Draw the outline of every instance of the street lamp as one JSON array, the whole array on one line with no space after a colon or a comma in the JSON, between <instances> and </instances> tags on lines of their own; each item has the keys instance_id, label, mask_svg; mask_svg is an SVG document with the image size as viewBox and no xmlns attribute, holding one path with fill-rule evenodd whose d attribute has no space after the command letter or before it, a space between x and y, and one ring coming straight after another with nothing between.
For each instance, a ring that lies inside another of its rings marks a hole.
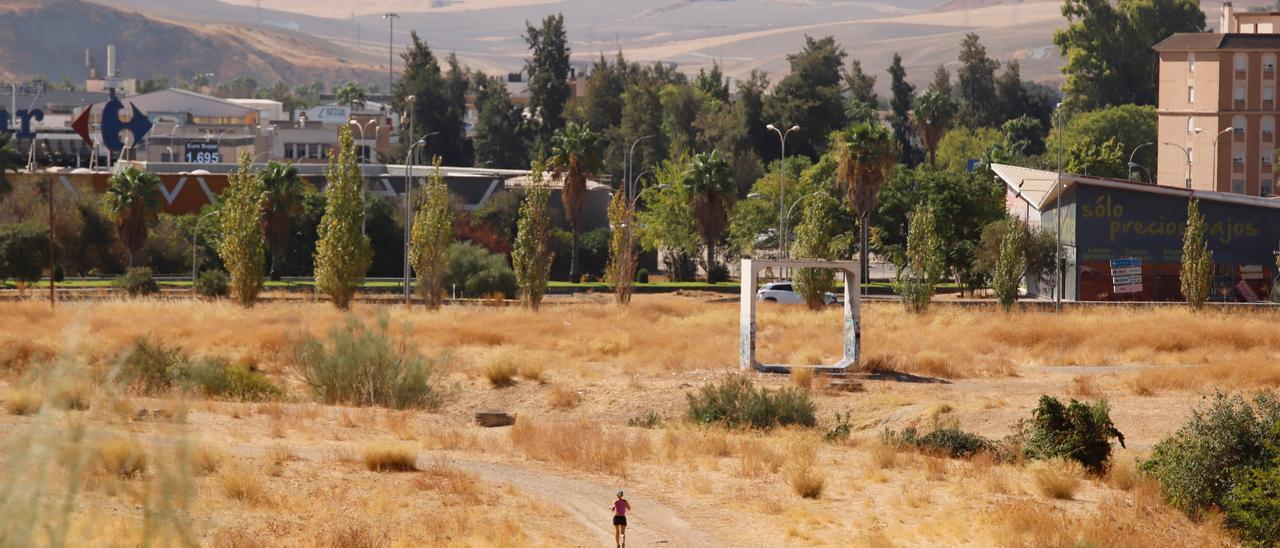
<instances>
[{"instance_id":1,"label":"street lamp","mask_svg":"<svg viewBox=\"0 0 1280 548\"><path fill-rule=\"evenodd\" d=\"M654 135L648 135L636 139L631 145L626 156L624 158L624 191L626 196L630 198L633 188L629 186L631 181L630 172L630 161L634 154L635 147L642 141L655 137Z\"/></svg>"},{"instance_id":2,"label":"street lamp","mask_svg":"<svg viewBox=\"0 0 1280 548\"><path fill-rule=\"evenodd\" d=\"M1170 142L1165 142L1161 144L1172 146L1181 150L1184 152L1186 163L1186 175L1185 184L1187 189L1191 189L1192 185L1191 171L1192 159L1190 150L1180 145Z\"/></svg>"},{"instance_id":3,"label":"street lamp","mask_svg":"<svg viewBox=\"0 0 1280 548\"><path fill-rule=\"evenodd\" d=\"M197 242L198 230L201 222L208 217L218 215L219 211L215 210L197 218L192 230L192 292L193 298L197 293L197 248Z\"/></svg>"},{"instance_id":4,"label":"street lamp","mask_svg":"<svg viewBox=\"0 0 1280 548\"><path fill-rule=\"evenodd\" d=\"M1212 161L1213 171L1211 179L1212 183L1211 191L1217 191L1217 186L1216 181L1218 173L1217 164L1217 159L1219 155L1218 144L1218 139L1224 134L1228 132L1234 131L1235 127L1229 127L1215 134L1212 140L1213 145L1212 147L1213 163ZM1191 188L1189 184L1187 188Z\"/></svg>"},{"instance_id":5,"label":"street lamp","mask_svg":"<svg viewBox=\"0 0 1280 548\"><path fill-rule=\"evenodd\" d=\"M789 218L793 211L796 206L806 199L813 196L817 195L821 193L821 191L815 191L804 195L797 199L793 203L787 210L787 217ZM785 248L788 241L789 241L789 237L784 237L783 245Z\"/></svg>"},{"instance_id":6,"label":"street lamp","mask_svg":"<svg viewBox=\"0 0 1280 548\"><path fill-rule=\"evenodd\" d=\"M388 96L392 94L394 80L393 73L393 64L394 21L400 17L398 14L391 12L383 14L383 18L388 20L389 24L388 53L389 64L388 65Z\"/></svg>"},{"instance_id":7,"label":"street lamp","mask_svg":"<svg viewBox=\"0 0 1280 548\"><path fill-rule=\"evenodd\" d=\"M1056 199L1055 208L1055 281L1054 295L1055 303L1055 312L1061 313L1061 296L1063 288L1062 278L1063 270L1061 253L1062 227L1061 219L1062 199L1061 191L1062 179L1062 155L1063 143L1061 115L1063 103L1059 102L1055 107L1054 115L1055 119L1054 124L1058 132L1058 139L1057 170L1055 184Z\"/></svg>"},{"instance_id":8,"label":"street lamp","mask_svg":"<svg viewBox=\"0 0 1280 548\"><path fill-rule=\"evenodd\" d=\"M799 125L794 125L784 132L780 130L773 124L767 124L766 128L773 131L779 136L781 147L779 203L779 233L780 237L779 244L779 258L785 258L786 251L782 243L784 239L785 231L785 180L786 138L792 132L800 129Z\"/></svg>"},{"instance_id":9,"label":"street lamp","mask_svg":"<svg viewBox=\"0 0 1280 548\"><path fill-rule=\"evenodd\" d=\"M430 132L408 147L405 162L406 169L405 188L404 242L404 264L403 281L404 285L403 294L406 306L410 306L411 288L410 248L411 240L412 218L412 187L413 183L412 176L413 164L409 161L418 146L425 146L427 138L439 132Z\"/></svg>"},{"instance_id":10,"label":"street lamp","mask_svg":"<svg viewBox=\"0 0 1280 548\"><path fill-rule=\"evenodd\" d=\"M1139 145L1132 150L1127 164L1130 170L1130 178L1132 181L1133 175L1132 175L1134 167L1141 167L1134 162L1134 158L1138 150L1148 146L1154 145L1154 142L1150 142Z\"/></svg>"}]
</instances>

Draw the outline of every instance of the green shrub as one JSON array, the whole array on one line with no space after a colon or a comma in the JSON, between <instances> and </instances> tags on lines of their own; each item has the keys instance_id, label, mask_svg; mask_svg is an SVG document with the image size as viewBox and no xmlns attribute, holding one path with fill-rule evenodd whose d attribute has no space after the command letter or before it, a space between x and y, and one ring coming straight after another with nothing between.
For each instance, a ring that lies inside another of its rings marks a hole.
<instances>
[{"instance_id":1,"label":"green shrub","mask_svg":"<svg viewBox=\"0 0 1280 548\"><path fill-rule=\"evenodd\" d=\"M645 268L638 268L636 276L636 282L642 284L646 284L650 283L650 272Z\"/></svg>"},{"instance_id":2,"label":"green shrub","mask_svg":"<svg viewBox=\"0 0 1280 548\"><path fill-rule=\"evenodd\" d=\"M228 276L223 272L219 270L211 270L200 273L195 283L195 289L197 294L203 297L210 298L219 298L226 297L229 293L229 283Z\"/></svg>"},{"instance_id":3,"label":"green shrub","mask_svg":"<svg viewBox=\"0 0 1280 548\"><path fill-rule=\"evenodd\" d=\"M146 337L139 337L134 340L128 348L120 356L114 376L116 381L129 386L144 394L155 394L169 389L180 376L187 363L187 358L180 349L166 346L162 342Z\"/></svg>"},{"instance_id":4,"label":"green shrub","mask_svg":"<svg viewBox=\"0 0 1280 548\"><path fill-rule=\"evenodd\" d=\"M115 281L115 287L125 292L128 296L133 297L149 295L154 294L159 292L159 287L153 276L151 269L144 267L137 267L128 269L124 276Z\"/></svg>"},{"instance_id":5,"label":"green shrub","mask_svg":"<svg viewBox=\"0 0 1280 548\"><path fill-rule=\"evenodd\" d=\"M709 383L703 386L697 395L687 394L689 418L701 424L721 422L730 427L744 426L763 429L794 424L811 427L815 424L814 406L807 393L795 387L785 387L773 393L763 388L758 389L746 377L730 376L721 383Z\"/></svg>"},{"instance_id":6,"label":"green shrub","mask_svg":"<svg viewBox=\"0 0 1280 548\"><path fill-rule=\"evenodd\" d=\"M726 265L720 264L714 264L707 270L707 279L708 283L719 283L729 280L729 271Z\"/></svg>"},{"instance_id":7,"label":"green shrub","mask_svg":"<svg viewBox=\"0 0 1280 548\"><path fill-rule=\"evenodd\" d=\"M0 225L0 284L9 279L29 283L38 282L49 263L49 232L47 228L24 224L10 225Z\"/></svg>"},{"instance_id":8,"label":"green shrub","mask_svg":"<svg viewBox=\"0 0 1280 548\"><path fill-rule=\"evenodd\" d=\"M981 436L953 428L944 428L935 430L923 436L919 435L916 427L908 427L900 433L886 429L881 438L884 444L896 447L911 447L923 452L941 454L954 458L966 458L983 451L990 451L994 453L999 453L997 444Z\"/></svg>"},{"instance_id":9,"label":"green shrub","mask_svg":"<svg viewBox=\"0 0 1280 548\"><path fill-rule=\"evenodd\" d=\"M409 340L392 336L388 328L388 317L383 313L374 325L368 326L353 316L343 325L331 330L329 345L308 335L294 345L292 363L321 403L334 404L374 405L400 409L409 408L432 408L438 406L442 397L438 387L437 365L423 357Z\"/></svg>"},{"instance_id":10,"label":"green shrub","mask_svg":"<svg viewBox=\"0 0 1280 548\"><path fill-rule=\"evenodd\" d=\"M628 419L627 425L631 427L638 427L651 429L656 428L662 424L662 417L652 410L646 412Z\"/></svg>"},{"instance_id":11,"label":"green shrub","mask_svg":"<svg viewBox=\"0 0 1280 548\"><path fill-rule=\"evenodd\" d=\"M1245 540L1260 546L1274 546L1280 543L1280 456L1273 458L1268 465L1249 469L1238 475L1238 480L1233 487L1226 502L1226 516L1228 525L1236 529ZM1269 452L1276 454L1280 449L1273 446Z\"/></svg>"},{"instance_id":12,"label":"green shrub","mask_svg":"<svg viewBox=\"0 0 1280 548\"><path fill-rule=\"evenodd\" d=\"M502 255L491 253L482 247L470 242L462 242L451 245L449 249L448 268L444 282L446 290L456 290L461 296L471 298L480 298L501 292L506 298L513 298L518 290L518 284L513 270L507 265L506 258Z\"/></svg>"},{"instance_id":13,"label":"green shrub","mask_svg":"<svg viewBox=\"0 0 1280 548\"><path fill-rule=\"evenodd\" d=\"M231 365L220 359L203 359L195 361L181 371L180 384L187 390L198 392L207 397L224 397L244 401L260 401L277 399L283 395L283 390L272 382L262 373L242 364Z\"/></svg>"},{"instance_id":14,"label":"green shrub","mask_svg":"<svg viewBox=\"0 0 1280 548\"><path fill-rule=\"evenodd\" d=\"M1092 473L1100 474L1106 470L1111 454L1110 438L1116 437L1123 447L1124 437L1114 426L1109 416L1109 408L1104 399L1089 405L1072 399L1066 407L1054 397L1042 396L1030 422L1020 426L1026 433L1025 457L1033 460L1060 457L1075 460Z\"/></svg>"},{"instance_id":15,"label":"green shrub","mask_svg":"<svg viewBox=\"0 0 1280 548\"><path fill-rule=\"evenodd\" d=\"M1246 477L1248 469L1262 465L1276 456L1274 448L1280 447L1280 399L1273 393L1258 394L1251 403L1240 396L1217 393L1208 405L1197 408L1179 430L1161 441L1155 446L1149 459L1142 463L1141 468L1161 483L1171 504L1194 516L1211 507L1223 508L1238 479Z\"/></svg>"},{"instance_id":16,"label":"green shrub","mask_svg":"<svg viewBox=\"0 0 1280 548\"><path fill-rule=\"evenodd\" d=\"M835 412L835 425L823 435L826 441L839 441L848 439L854 429L851 421L852 415L850 411L843 414Z\"/></svg>"}]
</instances>

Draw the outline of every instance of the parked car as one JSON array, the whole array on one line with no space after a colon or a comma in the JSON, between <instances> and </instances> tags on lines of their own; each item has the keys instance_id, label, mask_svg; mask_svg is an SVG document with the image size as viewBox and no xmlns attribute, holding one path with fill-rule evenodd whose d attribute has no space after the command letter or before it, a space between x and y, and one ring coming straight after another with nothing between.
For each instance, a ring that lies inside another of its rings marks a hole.
<instances>
[{"instance_id":1,"label":"parked car","mask_svg":"<svg viewBox=\"0 0 1280 548\"><path fill-rule=\"evenodd\" d=\"M788 281L765 283L757 292L757 300L765 302L774 302L782 304L804 304L804 298L796 291L792 282ZM839 303L839 298L833 293L827 292L824 297L824 303L828 305Z\"/></svg>"}]
</instances>

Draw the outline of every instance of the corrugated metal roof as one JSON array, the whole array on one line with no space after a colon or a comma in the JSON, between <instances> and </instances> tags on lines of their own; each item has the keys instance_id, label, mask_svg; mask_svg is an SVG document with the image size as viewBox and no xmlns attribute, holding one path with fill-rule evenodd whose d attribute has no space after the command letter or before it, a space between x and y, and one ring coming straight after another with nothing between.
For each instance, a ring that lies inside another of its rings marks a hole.
<instances>
[{"instance_id":1,"label":"corrugated metal roof","mask_svg":"<svg viewBox=\"0 0 1280 548\"><path fill-rule=\"evenodd\" d=\"M198 117L223 118L241 117L258 112L256 109L219 98L179 89L167 89L129 97L125 101L133 104L146 113L159 112L186 112Z\"/></svg>"},{"instance_id":2,"label":"corrugated metal roof","mask_svg":"<svg viewBox=\"0 0 1280 548\"><path fill-rule=\"evenodd\" d=\"M1268 208L1280 209L1280 199L1265 198L1240 194L1185 189L1173 186L1163 186L1116 179L1103 178L1061 173L1061 185L1056 184L1059 174L1056 172L1031 168L1001 164L992 164L992 169L1011 191L1016 192L1034 208L1041 211L1056 201L1057 195L1074 185L1079 184L1155 194L1193 197L1200 200Z\"/></svg>"}]
</instances>

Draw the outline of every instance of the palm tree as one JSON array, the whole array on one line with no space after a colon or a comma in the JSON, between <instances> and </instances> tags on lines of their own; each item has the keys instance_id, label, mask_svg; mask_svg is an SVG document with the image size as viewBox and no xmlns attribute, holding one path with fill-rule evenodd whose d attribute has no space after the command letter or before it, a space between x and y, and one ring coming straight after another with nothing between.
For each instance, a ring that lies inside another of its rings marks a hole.
<instances>
[{"instance_id":1,"label":"palm tree","mask_svg":"<svg viewBox=\"0 0 1280 548\"><path fill-rule=\"evenodd\" d=\"M13 189L7 179L6 174L11 171L16 172L21 166L21 157L12 146L12 139L11 134L0 134L0 200Z\"/></svg>"},{"instance_id":2,"label":"palm tree","mask_svg":"<svg viewBox=\"0 0 1280 548\"><path fill-rule=\"evenodd\" d=\"M599 136L586 125L571 122L561 129L554 131L551 142L551 153L547 161L547 166L553 176L563 182L561 195L566 217L572 229L572 241L570 275L571 281L577 281L580 228L580 214L585 204L587 193L586 185L588 177L599 172L602 167L602 144Z\"/></svg>"},{"instance_id":3,"label":"palm tree","mask_svg":"<svg viewBox=\"0 0 1280 548\"><path fill-rule=\"evenodd\" d=\"M858 124L837 133L838 182L844 189L860 229L860 265L864 278L868 268L868 227L870 216L875 207L878 194L881 188L890 177L897 157L897 148L894 136L884 125L878 122Z\"/></svg>"},{"instance_id":4,"label":"palm tree","mask_svg":"<svg viewBox=\"0 0 1280 548\"><path fill-rule=\"evenodd\" d=\"M263 206L263 226L271 256L270 280L279 280L281 276L281 262L286 254L293 226L293 220L304 212L303 201L307 188L294 165L270 162L263 171L266 199Z\"/></svg>"},{"instance_id":5,"label":"palm tree","mask_svg":"<svg viewBox=\"0 0 1280 548\"><path fill-rule=\"evenodd\" d=\"M706 266L709 279L715 263L715 246L722 235L728 221L728 211L734 202L736 189L732 172L727 160L715 150L708 153L700 153L695 156L684 176L684 183L693 197L693 211L698 230L706 251Z\"/></svg>"},{"instance_id":6,"label":"palm tree","mask_svg":"<svg viewBox=\"0 0 1280 548\"><path fill-rule=\"evenodd\" d=\"M936 149L956 112L956 104L949 96L939 91L930 91L917 98L912 118L913 122L920 134L924 145L928 152L930 166L936 165Z\"/></svg>"},{"instance_id":7,"label":"palm tree","mask_svg":"<svg viewBox=\"0 0 1280 548\"><path fill-rule=\"evenodd\" d=\"M155 221L162 207L159 177L153 173L131 166L109 177L108 186L103 197L103 208L107 217L115 223L121 240L129 256L129 266L134 266L134 257L144 244L147 238L149 224Z\"/></svg>"},{"instance_id":8,"label":"palm tree","mask_svg":"<svg viewBox=\"0 0 1280 548\"><path fill-rule=\"evenodd\" d=\"M366 94L363 87L353 82L349 82L336 90L335 97L336 103L349 106L354 109L363 108L366 103Z\"/></svg>"}]
</instances>

